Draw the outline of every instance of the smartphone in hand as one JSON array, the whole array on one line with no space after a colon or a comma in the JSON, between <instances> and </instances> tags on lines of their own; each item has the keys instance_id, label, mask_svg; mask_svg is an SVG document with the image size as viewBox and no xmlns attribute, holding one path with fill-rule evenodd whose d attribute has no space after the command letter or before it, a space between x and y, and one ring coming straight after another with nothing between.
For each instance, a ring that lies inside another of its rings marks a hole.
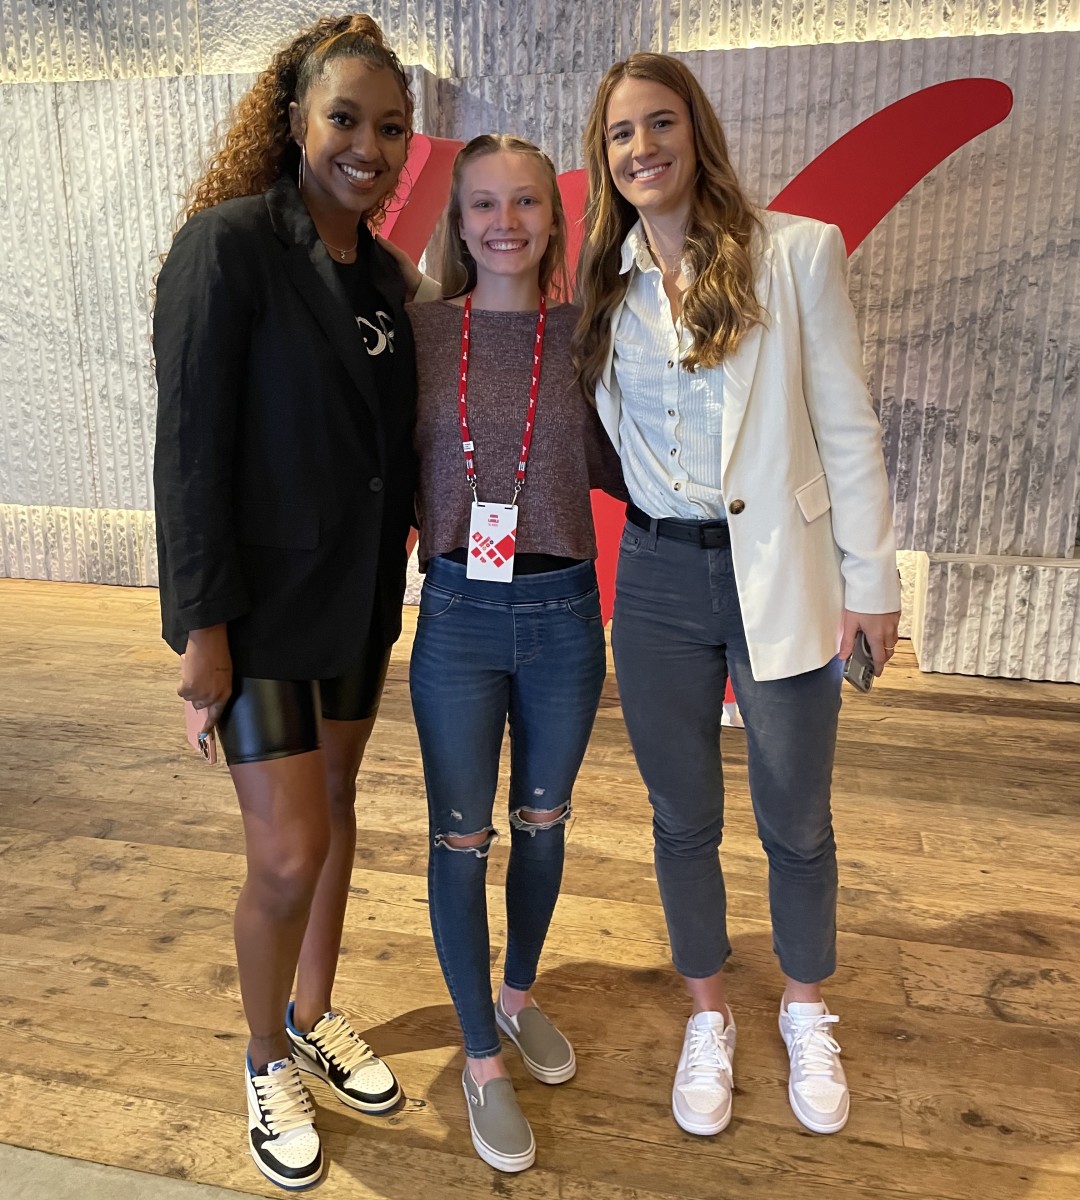
<instances>
[{"instance_id":1,"label":"smartphone in hand","mask_svg":"<svg viewBox=\"0 0 1080 1200\"><path fill-rule=\"evenodd\" d=\"M870 692L875 678L873 656L865 634L860 630L857 635L851 656L845 661L843 677L858 690L864 693Z\"/></svg>"},{"instance_id":2,"label":"smartphone in hand","mask_svg":"<svg viewBox=\"0 0 1080 1200\"><path fill-rule=\"evenodd\" d=\"M205 710L196 709L190 701L185 701L185 722L188 741L192 748L198 751L209 765L214 765L217 761L217 741L215 732L212 727L208 732L203 732L206 716Z\"/></svg>"}]
</instances>

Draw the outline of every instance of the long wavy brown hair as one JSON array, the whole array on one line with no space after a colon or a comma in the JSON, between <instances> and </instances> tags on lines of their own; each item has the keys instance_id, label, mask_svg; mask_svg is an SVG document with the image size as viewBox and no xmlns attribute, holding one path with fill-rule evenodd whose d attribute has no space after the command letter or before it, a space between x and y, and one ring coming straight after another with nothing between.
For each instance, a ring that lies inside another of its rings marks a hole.
<instances>
[{"instance_id":1,"label":"long wavy brown hair","mask_svg":"<svg viewBox=\"0 0 1080 1200\"><path fill-rule=\"evenodd\" d=\"M534 144L518 136L502 134L481 134L469 141L458 153L454 160L449 201L442 222L439 240L443 295L448 298L462 295L475 289L477 282L477 266L460 233L462 210L461 191L464 172L469 163L489 154L504 152L526 155L539 163L549 187L555 229L539 264L539 288L548 297L563 298L568 294L567 243L566 219L554 166L550 158Z\"/></svg>"},{"instance_id":2,"label":"long wavy brown hair","mask_svg":"<svg viewBox=\"0 0 1080 1200\"><path fill-rule=\"evenodd\" d=\"M625 294L630 276L620 274L621 246L639 216L635 208L616 190L607 161L606 114L614 89L625 79L644 79L665 85L685 102L690 114L698 165L683 249L692 267L692 280L682 297L681 323L692 333L693 345L681 364L688 371L715 366L733 352L746 332L763 318L754 290L754 239L761 229L761 218L741 188L733 168L721 124L696 77L679 61L667 55L641 52L613 65L601 81L586 127L583 144L589 181L584 238L578 265L576 298L584 309L574 332L572 351L578 375L588 395L593 397L609 348L611 315Z\"/></svg>"},{"instance_id":3,"label":"long wavy brown hair","mask_svg":"<svg viewBox=\"0 0 1080 1200\"><path fill-rule=\"evenodd\" d=\"M298 102L302 110L308 90L323 77L329 63L340 58L361 58L378 67L386 67L396 74L404 97L407 137L411 139L414 104L407 76L398 57L386 43L378 25L367 14L353 14L337 17L323 17L296 35L273 59L235 106L226 129L203 175L193 184L185 199L182 220L229 199L264 193L284 174L297 174L301 154L290 133L290 103ZM392 195L364 215L373 230L382 223Z\"/></svg>"}]
</instances>

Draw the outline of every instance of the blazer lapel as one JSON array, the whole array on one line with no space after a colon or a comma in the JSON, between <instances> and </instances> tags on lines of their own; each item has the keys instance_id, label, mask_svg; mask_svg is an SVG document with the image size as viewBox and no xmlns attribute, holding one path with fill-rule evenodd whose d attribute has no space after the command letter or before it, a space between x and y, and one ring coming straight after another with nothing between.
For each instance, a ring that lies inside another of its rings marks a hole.
<instances>
[{"instance_id":1,"label":"blazer lapel","mask_svg":"<svg viewBox=\"0 0 1080 1200\"><path fill-rule=\"evenodd\" d=\"M723 361L724 378L723 423L721 474L725 473L737 442L743 418L750 396L760 357L761 340L765 330L765 323L771 319L767 311L771 288L773 251L770 245L764 249L761 255L755 280L755 293L763 312L763 323L757 324L745 335L736 352Z\"/></svg>"},{"instance_id":2,"label":"blazer lapel","mask_svg":"<svg viewBox=\"0 0 1080 1200\"><path fill-rule=\"evenodd\" d=\"M381 411L362 336L357 328L352 306L333 264L321 242L295 184L284 177L267 194L267 202L275 232L287 246L286 269L288 276L315 317L333 349L341 359L380 431L379 442L380 460L386 456L381 434Z\"/></svg>"}]
</instances>

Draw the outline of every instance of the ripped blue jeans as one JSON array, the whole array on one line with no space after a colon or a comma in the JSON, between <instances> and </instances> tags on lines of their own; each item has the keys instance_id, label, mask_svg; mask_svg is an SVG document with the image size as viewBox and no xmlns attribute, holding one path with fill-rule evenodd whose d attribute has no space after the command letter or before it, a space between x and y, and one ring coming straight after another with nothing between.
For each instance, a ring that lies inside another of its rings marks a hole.
<instances>
[{"instance_id":1,"label":"ripped blue jeans","mask_svg":"<svg viewBox=\"0 0 1080 1200\"><path fill-rule=\"evenodd\" d=\"M511 843L506 879L507 942L502 976L510 988L531 988L561 885L566 821L570 815L572 790L594 722L606 669L605 643L593 563L517 578L509 584L466 579L464 566L441 557L430 560L422 594L410 670L410 689L423 760L429 811L429 910L437 953L464 1035L466 1054L479 1059L499 1053L500 1045L493 1004L486 890L487 856L498 832L492 822L504 731L510 732L509 826ZM476 847L455 848L446 838L486 835Z\"/></svg>"}]
</instances>

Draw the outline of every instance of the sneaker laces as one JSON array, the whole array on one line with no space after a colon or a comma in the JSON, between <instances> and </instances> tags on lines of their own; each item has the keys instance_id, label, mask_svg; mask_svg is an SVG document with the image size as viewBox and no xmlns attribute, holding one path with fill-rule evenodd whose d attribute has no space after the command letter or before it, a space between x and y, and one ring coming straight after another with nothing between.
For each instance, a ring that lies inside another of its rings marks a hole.
<instances>
[{"instance_id":1,"label":"sneaker laces","mask_svg":"<svg viewBox=\"0 0 1080 1200\"><path fill-rule=\"evenodd\" d=\"M253 1078L253 1083L260 1101L266 1126L275 1137L313 1123L314 1109L309 1095L300 1075L298 1067L294 1063L289 1069L272 1074Z\"/></svg>"},{"instance_id":2,"label":"sneaker laces","mask_svg":"<svg viewBox=\"0 0 1080 1200\"><path fill-rule=\"evenodd\" d=\"M694 1028L690 1030L690 1043L686 1068L691 1078L690 1086L696 1089L711 1089L715 1087L715 1077L718 1072L730 1074L732 1067L730 1055L726 1044L723 1039L723 1029L709 1027L704 1029Z\"/></svg>"},{"instance_id":3,"label":"sneaker laces","mask_svg":"<svg viewBox=\"0 0 1080 1200\"><path fill-rule=\"evenodd\" d=\"M841 1052L841 1047L826 1027L838 1022L840 1018L835 1014L823 1014L810 1019L791 1018L795 1028L791 1052L797 1053L799 1065L807 1076L828 1076L831 1080L836 1065L835 1059Z\"/></svg>"},{"instance_id":4,"label":"sneaker laces","mask_svg":"<svg viewBox=\"0 0 1080 1200\"><path fill-rule=\"evenodd\" d=\"M376 1055L342 1015L334 1013L334 1016L319 1023L318 1031L313 1031L306 1036L348 1075L378 1061Z\"/></svg>"}]
</instances>

